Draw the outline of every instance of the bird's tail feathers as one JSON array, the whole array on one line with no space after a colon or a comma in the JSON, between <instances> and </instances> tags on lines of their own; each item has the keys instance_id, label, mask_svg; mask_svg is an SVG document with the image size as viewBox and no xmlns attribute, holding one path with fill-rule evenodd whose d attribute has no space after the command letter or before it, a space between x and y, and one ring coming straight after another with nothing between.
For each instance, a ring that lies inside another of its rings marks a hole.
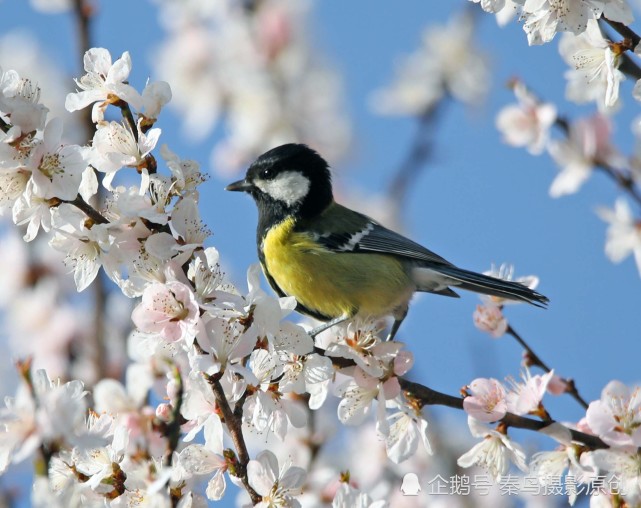
<instances>
[{"instance_id":1,"label":"bird's tail feathers","mask_svg":"<svg viewBox=\"0 0 641 508\"><path fill-rule=\"evenodd\" d=\"M445 283L454 287L475 292L507 299L523 301L539 307L545 308L549 302L548 298L520 283L496 278L471 271L451 266L443 265L445 266L431 267L427 270L445 277ZM434 292L434 288L424 287L419 287L419 290Z\"/></svg>"}]
</instances>

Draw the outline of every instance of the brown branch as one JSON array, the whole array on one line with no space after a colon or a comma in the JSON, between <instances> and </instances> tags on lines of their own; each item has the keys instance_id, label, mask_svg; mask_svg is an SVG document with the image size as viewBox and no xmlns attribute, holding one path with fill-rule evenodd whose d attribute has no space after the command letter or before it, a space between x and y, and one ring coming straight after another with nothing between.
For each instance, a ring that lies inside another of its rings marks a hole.
<instances>
[{"instance_id":1,"label":"brown branch","mask_svg":"<svg viewBox=\"0 0 641 508\"><path fill-rule=\"evenodd\" d=\"M514 338L526 351L527 357L530 364L542 368L544 371L549 373L552 369L546 364L541 359L532 349L519 334L515 331L511 325L508 326L506 333ZM585 409L587 409L589 405L581 395L580 395L573 379L563 379L567 387L565 392L569 394Z\"/></svg>"},{"instance_id":2,"label":"brown branch","mask_svg":"<svg viewBox=\"0 0 641 508\"><path fill-rule=\"evenodd\" d=\"M599 162L595 165L599 169L616 183L619 188L628 194L630 198L634 200L637 204L641 205L641 194L635 185L634 180L630 176L623 174L619 171L605 163Z\"/></svg>"},{"instance_id":3,"label":"brown branch","mask_svg":"<svg viewBox=\"0 0 641 508\"><path fill-rule=\"evenodd\" d=\"M263 499L249 484L247 473L247 465L249 462L249 456L242 432L242 417L237 417L236 413L242 414L238 409L238 403L234 412L231 408L219 380L216 376L212 376L207 379L211 386L216 399L216 403L222 414L223 420L228 429L238 456L239 462L236 468L236 471L243 485L251 498L253 505L258 503Z\"/></svg>"},{"instance_id":4,"label":"brown branch","mask_svg":"<svg viewBox=\"0 0 641 508\"><path fill-rule=\"evenodd\" d=\"M185 421L181 414L181 409L184 398L184 385L180 371L175 364L172 369L173 375L177 390L175 404L174 402L172 413L172 419L167 425L165 430L168 440L168 454L167 461L168 465L172 465L173 454L178 447L181 434L181 426Z\"/></svg>"},{"instance_id":5,"label":"brown branch","mask_svg":"<svg viewBox=\"0 0 641 508\"><path fill-rule=\"evenodd\" d=\"M440 405L450 407L456 409L463 410L463 398L453 396L439 392L418 383L412 382L402 378L398 378L402 389L413 397L418 399L423 405ZM508 413L499 421L511 427L539 431L551 424L554 421L541 421L516 415L512 413ZM580 442L592 449L607 448L609 446L596 436L577 431L572 429L568 429L571 433L573 440Z\"/></svg>"},{"instance_id":6,"label":"brown branch","mask_svg":"<svg viewBox=\"0 0 641 508\"><path fill-rule=\"evenodd\" d=\"M82 211L91 219L96 223L101 224L108 224L109 222L101 213L89 204L79 195L72 201L63 201L67 203L74 205Z\"/></svg>"},{"instance_id":7,"label":"brown branch","mask_svg":"<svg viewBox=\"0 0 641 508\"><path fill-rule=\"evenodd\" d=\"M93 297L93 325L89 343L90 353L94 371L98 379L105 377L107 370L107 353L105 332L106 326L105 321L105 311L107 303L107 291L104 279L98 276L92 285ZM90 0L73 0L73 15L75 20L78 39L78 52L80 63L80 68L84 69L84 55L93 46L92 35L92 24L94 13L94 8ZM79 208L96 223L104 224L109 222L96 210L79 196L71 203ZM91 139L94 126L91 117L91 108L84 108L80 113L87 140ZM99 206L103 199L103 191L100 186L95 199Z\"/></svg>"},{"instance_id":8,"label":"brown branch","mask_svg":"<svg viewBox=\"0 0 641 508\"><path fill-rule=\"evenodd\" d=\"M129 126L133 136L136 142L138 142L138 128L129 104L125 100L119 99L112 104L120 109L123 117Z\"/></svg>"},{"instance_id":9,"label":"brown branch","mask_svg":"<svg viewBox=\"0 0 641 508\"><path fill-rule=\"evenodd\" d=\"M454 409L463 410L463 398L439 392L421 384L399 377L398 380L401 387L409 396L419 401L421 406L430 405L446 406ZM499 421L510 427L525 429L528 430L539 431L551 424L554 420L541 421L516 415L512 413L508 413ZM574 430L568 428L574 441L580 442L592 449L608 448L608 445L602 441L599 437ZM335 367L340 368L351 367L355 365L353 361L348 359L336 357L330 357ZM324 355L325 351L319 348L314 348L315 353Z\"/></svg>"},{"instance_id":10,"label":"brown branch","mask_svg":"<svg viewBox=\"0 0 641 508\"><path fill-rule=\"evenodd\" d=\"M641 193L637 187L636 187L634 179L629 175L623 173L603 161L595 160L593 162L595 168L600 170L612 180L616 183L617 186L639 205L641 206ZM557 117L555 124L565 135L567 137L569 137L570 131L570 123L568 119L563 117Z\"/></svg>"},{"instance_id":11,"label":"brown branch","mask_svg":"<svg viewBox=\"0 0 641 508\"><path fill-rule=\"evenodd\" d=\"M641 68L635 60L631 58L627 51L628 50L634 51L634 49L639 43L640 39L638 35L628 27L621 23L609 20L602 16L598 22L603 30L604 25L608 25L625 38L623 41L614 43L612 45L620 47L616 54L620 54L621 62L619 66L619 70L630 77L637 79L641 79Z\"/></svg>"},{"instance_id":12,"label":"brown branch","mask_svg":"<svg viewBox=\"0 0 641 508\"><path fill-rule=\"evenodd\" d=\"M633 48L637 46L641 41L641 37L635 32L630 28L622 23L615 21L610 20L604 17L600 18L611 27L618 33L626 39L630 40Z\"/></svg>"}]
</instances>

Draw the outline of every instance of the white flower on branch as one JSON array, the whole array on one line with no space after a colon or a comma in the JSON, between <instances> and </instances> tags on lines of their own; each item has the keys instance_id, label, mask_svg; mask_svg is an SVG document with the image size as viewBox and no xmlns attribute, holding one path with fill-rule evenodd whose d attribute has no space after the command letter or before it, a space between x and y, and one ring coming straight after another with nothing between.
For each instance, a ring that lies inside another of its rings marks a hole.
<instances>
[{"instance_id":1,"label":"white flower on branch","mask_svg":"<svg viewBox=\"0 0 641 508\"><path fill-rule=\"evenodd\" d=\"M188 388L185 392L181 413L188 423L184 430L189 429L183 440L186 442L192 441L199 431L204 429L204 433L209 449L222 456L223 450L223 428L221 420L217 412L218 407L216 401L211 385L207 382L201 372L195 372L188 382Z\"/></svg>"},{"instance_id":2,"label":"white flower on branch","mask_svg":"<svg viewBox=\"0 0 641 508\"><path fill-rule=\"evenodd\" d=\"M106 493L112 490L109 480L120 471L120 465L126 457L126 453L129 440L129 430L123 426L117 426L114 432L113 439L111 443L104 447L85 449L73 448L72 457L76 469L81 473L89 477L87 481L90 487L100 493Z\"/></svg>"},{"instance_id":3,"label":"white flower on branch","mask_svg":"<svg viewBox=\"0 0 641 508\"><path fill-rule=\"evenodd\" d=\"M145 87L142 94L142 109L144 117L148 120L156 121L162 109L171 99L171 89L168 83L164 81L148 83Z\"/></svg>"},{"instance_id":4,"label":"white flower on branch","mask_svg":"<svg viewBox=\"0 0 641 508\"><path fill-rule=\"evenodd\" d=\"M126 83L130 73L132 65L130 56L128 52L124 52L122 56L113 63L109 51L103 48L92 48L85 53L83 61L86 74L75 82L82 91L69 94L66 99L65 106L68 111L75 111L86 107L91 104L95 103L92 110L92 119L95 124L104 120L104 111L108 105L121 100L130 104L139 111L143 104L143 99L133 87Z\"/></svg>"},{"instance_id":5,"label":"white flower on branch","mask_svg":"<svg viewBox=\"0 0 641 508\"><path fill-rule=\"evenodd\" d=\"M494 430L470 416L468 422L472 436L484 439L459 458L457 463L460 467L467 468L473 466L478 466L487 470L495 480L499 481L509 470L510 463L514 463L520 470L526 472L527 468L524 452L518 443L514 442L504 433Z\"/></svg>"},{"instance_id":6,"label":"white flower on branch","mask_svg":"<svg viewBox=\"0 0 641 508\"><path fill-rule=\"evenodd\" d=\"M557 118L557 113L555 105L548 103L543 103L520 81L516 81L512 86L518 103L504 107L498 114L496 120L496 126L501 133L505 142L510 145L518 147L526 147L531 154L536 155L542 153L549 138L550 130Z\"/></svg>"},{"instance_id":7,"label":"white flower on branch","mask_svg":"<svg viewBox=\"0 0 641 508\"><path fill-rule=\"evenodd\" d=\"M597 212L601 219L610 224L607 230L605 249L605 253L610 260L615 263L619 263L633 253L640 276L641 274L641 225L634 216L628 202L623 198L618 198L615 203L614 208L598 207Z\"/></svg>"},{"instance_id":8,"label":"white flower on branch","mask_svg":"<svg viewBox=\"0 0 641 508\"><path fill-rule=\"evenodd\" d=\"M126 166L140 169L146 173L146 158L155 147L161 132L158 128L151 129L144 134L141 129L141 121L137 125L137 135L133 133L129 125L125 122L120 123L113 121L98 124L92 143L93 149L89 156L89 162L99 171L106 173L102 182L104 187L109 190L113 189L111 183L118 170ZM147 185L143 185L140 190L143 194L147 189Z\"/></svg>"},{"instance_id":9,"label":"white flower on branch","mask_svg":"<svg viewBox=\"0 0 641 508\"><path fill-rule=\"evenodd\" d=\"M518 415L533 414L543 416L544 412L541 402L554 375L554 369L543 375L532 375L527 367L521 374L522 382L510 380L512 385L510 391L506 394L507 406L507 410Z\"/></svg>"},{"instance_id":10,"label":"white flower on branch","mask_svg":"<svg viewBox=\"0 0 641 508\"><path fill-rule=\"evenodd\" d=\"M2 426L0 434L0 473L4 473L11 462L19 462L29 456L40 445L41 439L37 431L35 416L35 403L27 386L20 384L15 397L6 397L4 401L6 407L0 409L0 422Z\"/></svg>"},{"instance_id":11,"label":"white flower on branch","mask_svg":"<svg viewBox=\"0 0 641 508\"><path fill-rule=\"evenodd\" d=\"M21 78L17 72L13 70L3 72L0 66L0 117L5 117L11 125L15 127L20 135L25 135L43 129L48 109L40 103L40 87L27 78Z\"/></svg>"},{"instance_id":12,"label":"white flower on branch","mask_svg":"<svg viewBox=\"0 0 641 508\"><path fill-rule=\"evenodd\" d=\"M464 397L463 404L464 410L471 416L480 421L485 422L490 422L497 421L504 417L507 411L506 392L505 388L498 380L494 379L477 378L470 383L467 388L471 395Z\"/></svg>"},{"instance_id":13,"label":"white flower on branch","mask_svg":"<svg viewBox=\"0 0 641 508\"><path fill-rule=\"evenodd\" d=\"M291 392L299 394L310 393L309 403L309 407L314 410L320 408L327 397L329 384L334 374L334 369L331 360L324 356L317 354L298 355L292 352L281 352L279 356L283 364L283 374L282 378L279 382L279 390L284 393Z\"/></svg>"},{"instance_id":14,"label":"white flower on branch","mask_svg":"<svg viewBox=\"0 0 641 508\"><path fill-rule=\"evenodd\" d=\"M46 199L57 198L64 200L73 200L78 194L83 172L87 166L84 157L84 151L81 147L74 145L61 145L63 124L61 119L52 119L47 124L44 130L42 141L34 146L30 154L30 159L26 169L32 170L33 191L36 196Z\"/></svg>"},{"instance_id":15,"label":"white flower on branch","mask_svg":"<svg viewBox=\"0 0 641 508\"><path fill-rule=\"evenodd\" d=\"M86 404L84 386L80 381L72 381L64 384L59 381L51 381L44 370L39 370L33 374L31 388L21 383L15 398L6 397L5 402L6 407L0 410L0 471L4 473L10 461L19 462L30 456L43 442L48 443L58 440L62 443L73 444L78 441L78 437L88 433L85 424Z\"/></svg>"},{"instance_id":16,"label":"white flower on branch","mask_svg":"<svg viewBox=\"0 0 641 508\"><path fill-rule=\"evenodd\" d=\"M577 36L570 34L565 34L559 44L559 51L563 59L573 68L566 72L565 76L568 81L566 92L566 98L577 103L596 102L600 111L606 112L618 105L620 82L625 78L624 74L618 70L621 60L621 50L617 50L608 40L604 38L596 20L590 20L584 33Z\"/></svg>"},{"instance_id":17,"label":"white flower on branch","mask_svg":"<svg viewBox=\"0 0 641 508\"><path fill-rule=\"evenodd\" d=\"M169 281L164 284L158 283L148 285L144 290L141 301L132 312L132 320L138 329L147 333L156 333L165 340L170 342L183 341L191 345L201 325L198 305L192 290L186 285L177 281Z\"/></svg>"},{"instance_id":18,"label":"white flower on branch","mask_svg":"<svg viewBox=\"0 0 641 508\"><path fill-rule=\"evenodd\" d=\"M488 333L495 338L499 338L504 335L508 327L508 322L503 314L501 306L497 305L492 302L485 303L487 304L477 306L473 314L473 321L475 326L480 330Z\"/></svg>"},{"instance_id":19,"label":"white flower on branch","mask_svg":"<svg viewBox=\"0 0 641 508\"><path fill-rule=\"evenodd\" d=\"M420 442L426 450L431 456L432 452L427 433L428 423L420 413L404 405L398 404L399 410L391 413L387 415L388 425L388 431L386 436L384 436L386 449L388 458L396 464L398 464L408 459L415 454L418 448Z\"/></svg>"},{"instance_id":20,"label":"white flower on branch","mask_svg":"<svg viewBox=\"0 0 641 508\"><path fill-rule=\"evenodd\" d=\"M17 225L27 225L27 229L23 239L28 242L35 239L41 227L45 232L49 232L52 227L52 211L49 201L36 195L33 190L34 185L33 180L29 180L25 190L14 203L12 209L13 222ZM18 173L17 175L24 173Z\"/></svg>"},{"instance_id":21,"label":"white flower on branch","mask_svg":"<svg viewBox=\"0 0 641 508\"><path fill-rule=\"evenodd\" d=\"M581 453L580 445L572 442L570 430L559 423L553 423L540 431L558 441L562 445L559 449L552 451L539 452L533 455L529 465L529 474L537 478L541 484L551 486L557 484L559 480L567 471L566 482L566 490L568 494L570 505L574 505L579 491L577 483L589 483L596 474L596 470L588 465L580 462L588 463L584 459L589 453Z\"/></svg>"},{"instance_id":22,"label":"white flower on branch","mask_svg":"<svg viewBox=\"0 0 641 508\"><path fill-rule=\"evenodd\" d=\"M366 493L351 485L347 482L341 482L335 494L332 504L332 508L389 508L389 503L384 500L372 501L371 497Z\"/></svg>"},{"instance_id":23,"label":"white flower on branch","mask_svg":"<svg viewBox=\"0 0 641 508\"><path fill-rule=\"evenodd\" d=\"M632 448L627 449L618 449L596 450L590 453L596 467L611 474L611 481L616 484L623 498L631 502L632 505L638 503L641 498L641 455L638 449Z\"/></svg>"},{"instance_id":24,"label":"white flower on branch","mask_svg":"<svg viewBox=\"0 0 641 508\"><path fill-rule=\"evenodd\" d=\"M208 475L213 474L207 485L206 494L208 499L216 501L221 499L224 495L226 487L225 473L227 469L227 464L225 459L211 447L207 438L204 445L190 445L181 451L178 458L180 466L190 475Z\"/></svg>"},{"instance_id":25,"label":"white flower on branch","mask_svg":"<svg viewBox=\"0 0 641 508\"><path fill-rule=\"evenodd\" d=\"M307 415L300 403L289 398L274 388L277 386L275 379L281 376L283 369L283 365L277 358L277 354L271 354L263 349L256 349L251 353L248 364L250 370L245 377L251 394L247 398L243 408L243 417L245 421L255 428L257 432L271 431L282 441L285 437L288 430L288 423L297 428L303 427L307 422Z\"/></svg>"},{"instance_id":26,"label":"white flower on branch","mask_svg":"<svg viewBox=\"0 0 641 508\"><path fill-rule=\"evenodd\" d=\"M72 265L74 273L74 279L78 292L83 291L95 278L103 262L110 266L109 250L114 238L107 224L94 224L90 227L86 227L86 216L74 206L67 204L62 204L54 210L52 224L53 224L54 234L49 243L53 248L66 254L65 262ZM107 273L113 277L110 269Z\"/></svg>"},{"instance_id":27,"label":"white flower on branch","mask_svg":"<svg viewBox=\"0 0 641 508\"><path fill-rule=\"evenodd\" d=\"M233 307L233 302L237 305L241 305L242 300L235 287L228 283L224 282L224 275L221 269L219 259L220 258L218 250L213 247L208 247L203 250L195 251L188 268L187 276L194 287L197 299L201 308L210 310L214 313L217 311L222 311L228 306Z\"/></svg>"},{"instance_id":28,"label":"white flower on branch","mask_svg":"<svg viewBox=\"0 0 641 508\"><path fill-rule=\"evenodd\" d=\"M472 2L480 5L482 9L486 12L492 13L496 13L502 10L505 6L507 0L471 0Z\"/></svg>"},{"instance_id":29,"label":"white flower on branch","mask_svg":"<svg viewBox=\"0 0 641 508\"><path fill-rule=\"evenodd\" d=\"M619 169L625 166L625 161L610 142L610 137L612 128L610 120L603 115L598 114L594 116L580 119L570 124L567 139L551 141L548 148L550 154L561 170L552 183L549 192L552 197L558 197L577 192L591 174L594 166L600 164Z\"/></svg>"},{"instance_id":30,"label":"white flower on branch","mask_svg":"<svg viewBox=\"0 0 641 508\"><path fill-rule=\"evenodd\" d=\"M250 461L247 466L247 472L249 484L263 499L255 506L259 508L300 508L300 503L293 497L299 494L306 478L305 470L287 463L280 469L275 455L270 450L265 450L257 455L256 459Z\"/></svg>"},{"instance_id":31,"label":"white flower on branch","mask_svg":"<svg viewBox=\"0 0 641 508\"><path fill-rule=\"evenodd\" d=\"M522 10L523 27L527 35L529 45L535 45L550 42L558 32L570 32L577 35L585 31L588 20L599 18L603 10L603 2L590 0L524 0Z\"/></svg>"},{"instance_id":32,"label":"white flower on branch","mask_svg":"<svg viewBox=\"0 0 641 508\"><path fill-rule=\"evenodd\" d=\"M168 146L164 144L160 147L160 154L170 170L172 175L172 192L179 194L188 194L196 192L197 187L207 179L207 175L201 173L200 166L196 161L180 159L176 154L169 150Z\"/></svg>"},{"instance_id":33,"label":"white flower on branch","mask_svg":"<svg viewBox=\"0 0 641 508\"><path fill-rule=\"evenodd\" d=\"M602 391L600 400L591 402L586 413L586 420L591 429L604 441L611 446L636 448L641 446L641 387L636 386L631 389L618 381L610 381Z\"/></svg>"}]
</instances>

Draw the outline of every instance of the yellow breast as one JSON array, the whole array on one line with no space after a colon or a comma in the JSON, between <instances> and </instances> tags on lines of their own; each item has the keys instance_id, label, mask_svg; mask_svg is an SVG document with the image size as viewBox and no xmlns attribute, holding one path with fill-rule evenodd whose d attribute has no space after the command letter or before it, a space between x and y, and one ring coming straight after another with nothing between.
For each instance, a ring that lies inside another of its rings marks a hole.
<instances>
[{"instance_id":1,"label":"yellow breast","mask_svg":"<svg viewBox=\"0 0 641 508\"><path fill-rule=\"evenodd\" d=\"M285 294L295 297L298 302L313 311L330 318L342 316L356 316L379 317L392 313L397 307L405 305L411 296L414 289L403 265L393 257L382 254L342 253L332 252L313 242L307 234L294 231L294 220L289 218L270 230L263 240L262 247L267 271Z\"/></svg>"}]
</instances>

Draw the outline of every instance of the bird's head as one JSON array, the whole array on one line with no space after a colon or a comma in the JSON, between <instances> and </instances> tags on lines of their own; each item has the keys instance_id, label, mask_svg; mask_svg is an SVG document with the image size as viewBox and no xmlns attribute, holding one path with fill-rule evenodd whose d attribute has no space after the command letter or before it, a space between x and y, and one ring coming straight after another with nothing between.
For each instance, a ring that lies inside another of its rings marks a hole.
<instances>
[{"instance_id":1,"label":"bird's head","mask_svg":"<svg viewBox=\"0 0 641 508\"><path fill-rule=\"evenodd\" d=\"M333 200L330 171L327 162L315 151L303 144L292 143L279 146L268 151L257 158L248 169L245 178L227 186L226 190L247 192L253 197L259 207L276 208L287 214L295 214L302 217L311 217L323 211Z\"/></svg>"}]
</instances>

